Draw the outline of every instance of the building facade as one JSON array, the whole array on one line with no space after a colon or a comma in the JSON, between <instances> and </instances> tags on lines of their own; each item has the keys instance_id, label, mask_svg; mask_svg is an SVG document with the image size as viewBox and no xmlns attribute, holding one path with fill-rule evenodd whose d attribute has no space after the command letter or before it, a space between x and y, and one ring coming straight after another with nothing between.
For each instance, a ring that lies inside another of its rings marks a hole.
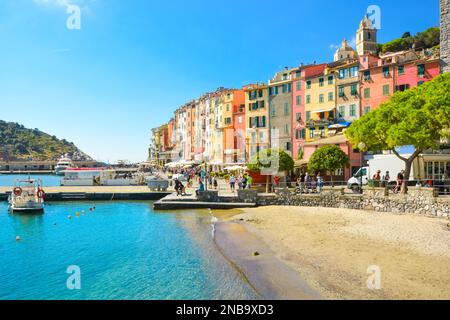
<instances>
[{"instance_id":1,"label":"building facade","mask_svg":"<svg viewBox=\"0 0 450 320\"><path fill-rule=\"evenodd\" d=\"M271 142L272 146L278 146L278 148L285 151L288 155L293 155L292 151L292 85L291 74L292 70L286 69L280 72L276 73L273 79L268 82L269 120L272 138Z\"/></svg>"}]
</instances>

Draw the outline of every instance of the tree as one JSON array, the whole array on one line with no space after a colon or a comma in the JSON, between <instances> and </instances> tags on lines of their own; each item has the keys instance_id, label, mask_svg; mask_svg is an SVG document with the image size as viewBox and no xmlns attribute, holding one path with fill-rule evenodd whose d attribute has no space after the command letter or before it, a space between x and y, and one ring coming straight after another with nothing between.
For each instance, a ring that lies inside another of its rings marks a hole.
<instances>
[{"instance_id":1,"label":"tree","mask_svg":"<svg viewBox=\"0 0 450 320\"><path fill-rule=\"evenodd\" d=\"M406 194L406 188L411 172L412 165L415 159L426 150L438 148L442 138L449 136L450 122L450 74L444 74L420 86L401 92L397 92L385 103L378 108L359 119L345 132L353 146L362 142L366 143L366 151L375 151L390 150L399 158L405 162L405 173L402 191ZM396 147L411 145L415 148L415 152L408 158L399 154Z\"/></svg>"},{"instance_id":2,"label":"tree","mask_svg":"<svg viewBox=\"0 0 450 320\"><path fill-rule=\"evenodd\" d=\"M308 171L316 173L319 172L329 173L331 174L337 170L345 167L349 167L349 158L342 149L337 146L333 145L330 145L321 147L314 152L309 161L308 166Z\"/></svg>"},{"instance_id":3,"label":"tree","mask_svg":"<svg viewBox=\"0 0 450 320\"><path fill-rule=\"evenodd\" d=\"M294 160L285 151L278 149L267 149L260 151L253 157L248 165L249 170L259 172L266 175L266 193L270 192L269 191L269 182L270 176L275 174L279 172L285 172L293 170L294 166Z\"/></svg>"}]
</instances>

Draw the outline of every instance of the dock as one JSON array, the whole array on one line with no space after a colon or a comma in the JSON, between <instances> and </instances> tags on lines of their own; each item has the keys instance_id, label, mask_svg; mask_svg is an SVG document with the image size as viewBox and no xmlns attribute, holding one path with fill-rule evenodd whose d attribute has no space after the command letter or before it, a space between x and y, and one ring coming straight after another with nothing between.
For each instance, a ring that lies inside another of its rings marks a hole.
<instances>
[{"instance_id":1,"label":"dock","mask_svg":"<svg viewBox=\"0 0 450 320\"><path fill-rule=\"evenodd\" d=\"M81 187L45 187L45 202L59 202L82 201L108 201L143 200L154 201L159 200L171 194L171 192L153 192L146 186L119 186L115 187L97 186L85 186ZM9 195L13 187L0 187L0 201L7 201Z\"/></svg>"},{"instance_id":2,"label":"dock","mask_svg":"<svg viewBox=\"0 0 450 320\"><path fill-rule=\"evenodd\" d=\"M236 197L220 197L220 201L199 201L195 195L196 194L191 194L184 196L177 196L176 193L171 193L173 194L168 195L157 201L153 205L153 209L162 211L169 210L177 210L200 209L207 209L224 210L228 209L251 208L258 206L256 203L244 203L238 202Z\"/></svg>"}]
</instances>

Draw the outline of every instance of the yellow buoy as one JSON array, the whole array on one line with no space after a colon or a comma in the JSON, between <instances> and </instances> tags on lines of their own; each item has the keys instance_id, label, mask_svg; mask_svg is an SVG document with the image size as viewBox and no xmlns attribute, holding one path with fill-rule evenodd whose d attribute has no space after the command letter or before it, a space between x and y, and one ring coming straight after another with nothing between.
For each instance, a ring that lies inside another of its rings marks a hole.
<instances>
[{"instance_id":1,"label":"yellow buoy","mask_svg":"<svg viewBox=\"0 0 450 320\"><path fill-rule=\"evenodd\" d=\"M79 217L80 215L80 213L78 211L76 214L76 217Z\"/></svg>"}]
</instances>

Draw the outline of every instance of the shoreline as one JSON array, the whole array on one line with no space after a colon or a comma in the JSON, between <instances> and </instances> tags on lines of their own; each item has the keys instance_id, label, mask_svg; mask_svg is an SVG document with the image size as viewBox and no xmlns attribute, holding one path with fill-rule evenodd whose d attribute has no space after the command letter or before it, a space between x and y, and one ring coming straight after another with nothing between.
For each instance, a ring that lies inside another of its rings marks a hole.
<instances>
[{"instance_id":1,"label":"shoreline","mask_svg":"<svg viewBox=\"0 0 450 320\"><path fill-rule=\"evenodd\" d=\"M215 234L214 241L220 252L238 271L254 290L258 295L267 300L317 300L322 299L319 293L315 291L301 278L297 272L277 258L274 252L260 239L251 232L241 223L221 220L215 223ZM253 254L258 251L258 256Z\"/></svg>"},{"instance_id":2,"label":"shoreline","mask_svg":"<svg viewBox=\"0 0 450 320\"><path fill-rule=\"evenodd\" d=\"M267 207L213 212L219 220L215 225L216 229L215 242L221 253L240 271L256 292L266 299L292 299L296 300L311 299L380 299L384 300L399 299L413 300L420 299L450 299L450 231L446 226L449 220L442 218L433 218L422 216L398 215L386 213L382 214L356 210L322 208L273 206ZM367 289L368 269L372 266L380 266L382 286L376 290ZM260 255L254 256L256 250Z\"/></svg>"}]
</instances>

